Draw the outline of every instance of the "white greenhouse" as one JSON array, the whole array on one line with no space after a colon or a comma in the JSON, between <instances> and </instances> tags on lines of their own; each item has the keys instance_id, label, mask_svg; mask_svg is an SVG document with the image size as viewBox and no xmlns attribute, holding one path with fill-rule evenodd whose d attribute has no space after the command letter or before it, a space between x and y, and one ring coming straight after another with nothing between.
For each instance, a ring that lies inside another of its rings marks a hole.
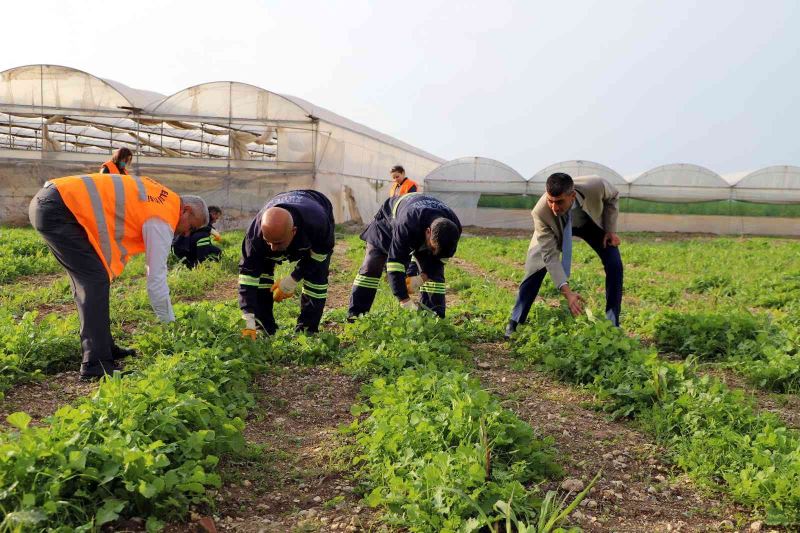
<instances>
[{"instance_id":1,"label":"white greenhouse","mask_svg":"<svg viewBox=\"0 0 800 533\"><path fill-rule=\"evenodd\" d=\"M133 172L154 177L180 192L202 194L209 202L223 206L233 218L250 216L277 192L299 188L315 188L327 194L334 205L337 221L370 219L387 193L391 165L402 164L410 176L423 183L426 174L444 161L438 157L296 97L282 95L247 84L229 81L206 83L188 88L169 96L136 89L68 67L48 65L33 65L9 69L0 75L0 222L25 221L28 200L47 178L95 171L114 149L127 146L135 153Z\"/></svg>"}]
</instances>

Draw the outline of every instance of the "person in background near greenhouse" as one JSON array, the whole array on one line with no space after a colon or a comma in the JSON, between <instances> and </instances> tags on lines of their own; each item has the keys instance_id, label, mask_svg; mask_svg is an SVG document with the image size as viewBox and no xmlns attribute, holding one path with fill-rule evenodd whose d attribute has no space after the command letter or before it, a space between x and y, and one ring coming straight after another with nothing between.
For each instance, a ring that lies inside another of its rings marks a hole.
<instances>
[{"instance_id":1,"label":"person in background near greenhouse","mask_svg":"<svg viewBox=\"0 0 800 533\"><path fill-rule=\"evenodd\" d=\"M401 196L413 192L418 192L418 187L417 183L407 177L403 166L399 165L396 165L391 168L390 174L393 181L389 195L390 197Z\"/></svg>"},{"instance_id":2,"label":"person in background near greenhouse","mask_svg":"<svg viewBox=\"0 0 800 533\"><path fill-rule=\"evenodd\" d=\"M152 308L162 322L175 321L167 283L167 261L174 234L186 234L209 223L206 203L198 196L181 196L150 178L125 175L104 175L98 173L86 176L73 176L49 180L29 204L29 217L32 225L41 235L56 258L69 274L80 321L80 333L83 356L80 372L81 379L95 379L119 370L118 360L133 354L133 350L118 347L113 340L110 327L109 298L111 280L120 275L129 259L136 254L145 252L147 265L147 290Z\"/></svg>"},{"instance_id":3,"label":"person in background near greenhouse","mask_svg":"<svg viewBox=\"0 0 800 533\"><path fill-rule=\"evenodd\" d=\"M218 242L222 240L219 233L212 225L218 221L222 214L221 209L216 206L209 206L208 210L209 214L209 225L199 229L188 236L179 235L175 237L172 246L174 254L190 269L195 267L200 263L207 260L217 260L221 257L222 251L220 248L212 244L212 239Z\"/></svg>"},{"instance_id":4,"label":"person in background near greenhouse","mask_svg":"<svg viewBox=\"0 0 800 533\"><path fill-rule=\"evenodd\" d=\"M417 310L419 306L410 298L409 293L420 290L422 306L443 317L445 313L445 290L444 263L455 254L462 230L460 222L454 212L438 199L418 193L411 193L387 199L372 221L360 236L367 243L365 258L353 284L349 308L349 320L369 311L373 303L384 266L393 293L404 309ZM409 277L406 273L412 254L420 266L421 274Z\"/></svg>"},{"instance_id":5,"label":"person in background near greenhouse","mask_svg":"<svg viewBox=\"0 0 800 533\"><path fill-rule=\"evenodd\" d=\"M133 156L132 151L126 147L122 147L115 151L111 159L103 164L100 168L99 172L105 174L120 174L127 175L128 173L126 167L131 163Z\"/></svg>"},{"instance_id":6,"label":"person in background near greenhouse","mask_svg":"<svg viewBox=\"0 0 800 533\"><path fill-rule=\"evenodd\" d=\"M312 190L296 190L278 194L265 205L252 221L242 242L242 256L239 266L239 301L246 327L242 330L243 336L255 339L259 330L271 335L278 329L273 313L273 303L293 297L299 283L303 282L300 301L301 308L295 331L317 332L327 297L329 269L335 240L333 209L331 203L322 193ZM278 281L274 281L275 266L284 261L298 261L292 273Z\"/></svg>"},{"instance_id":7,"label":"person in background near greenhouse","mask_svg":"<svg viewBox=\"0 0 800 533\"><path fill-rule=\"evenodd\" d=\"M623 267L619 249L620 240L616 233L618 210L618 192L612 184L602 178L594 176L578 177L574 180L566 173L555 173L548 177L545 193L539 200L531 212L534 223L534 230L525 265L525 272L505 334L509 339L520 323L524 323L546 273L549 272L555 285L566 299L571 313L576 316L582 313L582 297L570 289L569 278L571 264L573 235L580 237L588 243L601 259L606 275L606 317L618 327L620 318L623 284Z\"/></svg>"}]
</instances>

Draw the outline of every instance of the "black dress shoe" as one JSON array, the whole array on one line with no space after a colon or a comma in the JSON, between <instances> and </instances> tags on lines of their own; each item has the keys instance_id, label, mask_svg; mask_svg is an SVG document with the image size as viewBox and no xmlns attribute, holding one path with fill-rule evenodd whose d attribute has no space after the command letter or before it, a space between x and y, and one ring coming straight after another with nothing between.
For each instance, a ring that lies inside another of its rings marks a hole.
<instances>
[{"instance_id":1,"label":"black dress shoe","mask_svg":"<svg viewBox=\"0 0 800 533\"><path fill-rule=\"evenodd\" d=\"M122 372L123 370L119 364L112 360L102 360L89 363L84 363L81 365L80 376L81 381L91 381L99 379L105 376L111 376L115 371Z\"/></svg>"},{"instance_id":2,"label":"black dress shoe","mask_svg":"<svg viewBox=\"0 0 800 533\"><path fill-rule=\"evenodd\" d=\"M513 320L509 320L509 322L505 330L504 338L508 340L509 339L510 339L515 332L517 328L518 324L517 322Z\"/></svg>"},{"instance_id":3,"label":"black dress shoe","mask_svg":"<svg viewBox=\"0 0 800 533\"><path fill-rule=\"evenodd\" d=\"M111 350L112 354L112 358L116 361L116 360L120 360L129 357L136 356L137 352L131 348L123 348L116 345L113 345Z\"/></svg>"}]
</instances>

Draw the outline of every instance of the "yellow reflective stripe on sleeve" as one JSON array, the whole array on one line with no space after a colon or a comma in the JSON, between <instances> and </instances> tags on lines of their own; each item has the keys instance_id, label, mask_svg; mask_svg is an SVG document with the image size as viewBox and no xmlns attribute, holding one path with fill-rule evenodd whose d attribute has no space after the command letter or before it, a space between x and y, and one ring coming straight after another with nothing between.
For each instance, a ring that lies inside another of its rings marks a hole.
<instances>
[{"instance_id":1,"label":"yellow reflective stripe on sleeve","mask_svg":"<svg viewBox=\"0 0 800 533\"><path fill-rule=\"evenodd\" d=\"M197 242L197 246L209 246L211 245L211 241L210 238L202 238L204 239L199 239Z\"/></svg>"},{"instance_id":2,"label":"yellow reflective stripe on sleeve","mask_svg":"<svg viewBox=\"0 0 800 533\"><path fill-rule=\"evenodd\" d=\"M386 265L387 272L403 272L403 274L406 270L406 267L401 263L395 262L388 262Z\"/></svg>"},{"instance_id":3,"label":"yellow reflective stripe on sleeve","mask_svg":"<svg viewBox=\"0 0 800 533\"><path fill-rule=\"evenodd\" d=\"M327 291L321 292L316 292L311 290L304 286L302 290L302 294L304 294L310 297L320 299L326 299L327 297Z\"/></svg>"},{"instance_id":4,"label":"yellow reflective stripe on sleeve","mask_svg":"<svg viewBox=\"0 0 800 533\"><path fill-rule=\"evenodd\" d=\"M316 284L309 282L306 280L303 281L304 286L320 291L326 291L328 288L328 284Z\"/></svg>"},{"instance_id":5,"label":"yellow reflective stripe on sleeve","mask_svg":"<svg viewBox=\"0 0 800 533\"><path fill-rule=\"evenodd\" d=\"M423 194L419 192L412 192L414 193L409 193L399 197L398 199L392 207L392 219L396 218L397 209L401 203L409 198L417 196Z\"/></svg>"},{"instance_id":6,"label":"yellow reflective stripe on sleeve","mask_svg":"<svg viewBox=\"0 0 800 533\"><path fill-rule=\"evenodd\" d=\"M312 251L310 251L310 255L312 259L319 262L323 262L327 259L328 255L329 254L319 254Z\"/></svg>"},{"instance_id":7,"label":"yellow reflective stripe on sleeve","mask_svg":"<svg viewBox=\"0 0 800 533\"><path fill-rule=\"evenodd\" d=\"M238 280L240 285L259 287L259 278L242 274L240 274Z\"/></svg>"},{"instance_id":8,"label":"yellow reflective stripe on sleeve","mask_svg":"<svg viewBox=\"0 0 800 533\"><path fill-rule=\"evenodd\" d=\"M450 260L450 258L439 258L440 262L444 263L445 264L449 262Z\"/></svg>"}]
</instances>

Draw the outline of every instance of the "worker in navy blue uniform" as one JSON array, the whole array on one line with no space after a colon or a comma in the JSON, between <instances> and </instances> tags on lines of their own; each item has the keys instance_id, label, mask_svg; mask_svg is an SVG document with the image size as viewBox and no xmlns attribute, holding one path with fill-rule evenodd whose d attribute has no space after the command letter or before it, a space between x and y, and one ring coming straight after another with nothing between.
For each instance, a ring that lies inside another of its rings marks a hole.
<instances>
[{"instance_id":1,"label":"worker in navy blue uniform","mask_svg":"<svg viewBox=\"0 0 800 533\"><path fill-rule=\"evenodd\" d=\"M292 297L301 281L301 311L297 321L296 331L317 332L327 297L329 268L335 240L333 211L330 201L321 193L311 190L296 190L278 194L266 204L250 224L242 244L242 256L239 267L239 302L245 322L245 327L242 332L245 337L255 338L258 329L272 335L278 328L273 315L273 303ZM284 261L298 261L294 271L289 275L277 281L273 279L275 266Z\"/></svg>"},{"instance_id":2,"label":"worker in navy blue uniform","mask_svg":"<svg viewBox=\"0 0 800 533\"><path fill-rule=\"evenodd\" d=\"M222 212L220 208L216 206L209 206L208 210L209 214L209 224L193 232L188 236L179 235L174 238L172 246L173 252L189 269L195 268L200 263L209 259L218 261L222 254L222 250L218 247L212 244L212 240L221 241L220 233L214 228L213 224L221 218Z\"/></svg>"},{"instance_id":3,"label":"worker in navy blue uniform","mask_svg":"<svg viewBox=\"0 0 800 533\"><path fill-rule=\"evenodd\" d=\"M387 199L373 220L360 236L367 243L365 258L353 284L348 315L351 319L369 311L374 300L381 275L385 265L391 290L403 308L413 310L419 307L410 298L409 293L420 290L420 304L443 318L445 314L445 283L444 270L445 262L455 254L462 229L460 222L454 212L438 199L419 193L411 193ZM421 273L413 277L405 275L413 254Z\"/></svg>"}]
</instances>

